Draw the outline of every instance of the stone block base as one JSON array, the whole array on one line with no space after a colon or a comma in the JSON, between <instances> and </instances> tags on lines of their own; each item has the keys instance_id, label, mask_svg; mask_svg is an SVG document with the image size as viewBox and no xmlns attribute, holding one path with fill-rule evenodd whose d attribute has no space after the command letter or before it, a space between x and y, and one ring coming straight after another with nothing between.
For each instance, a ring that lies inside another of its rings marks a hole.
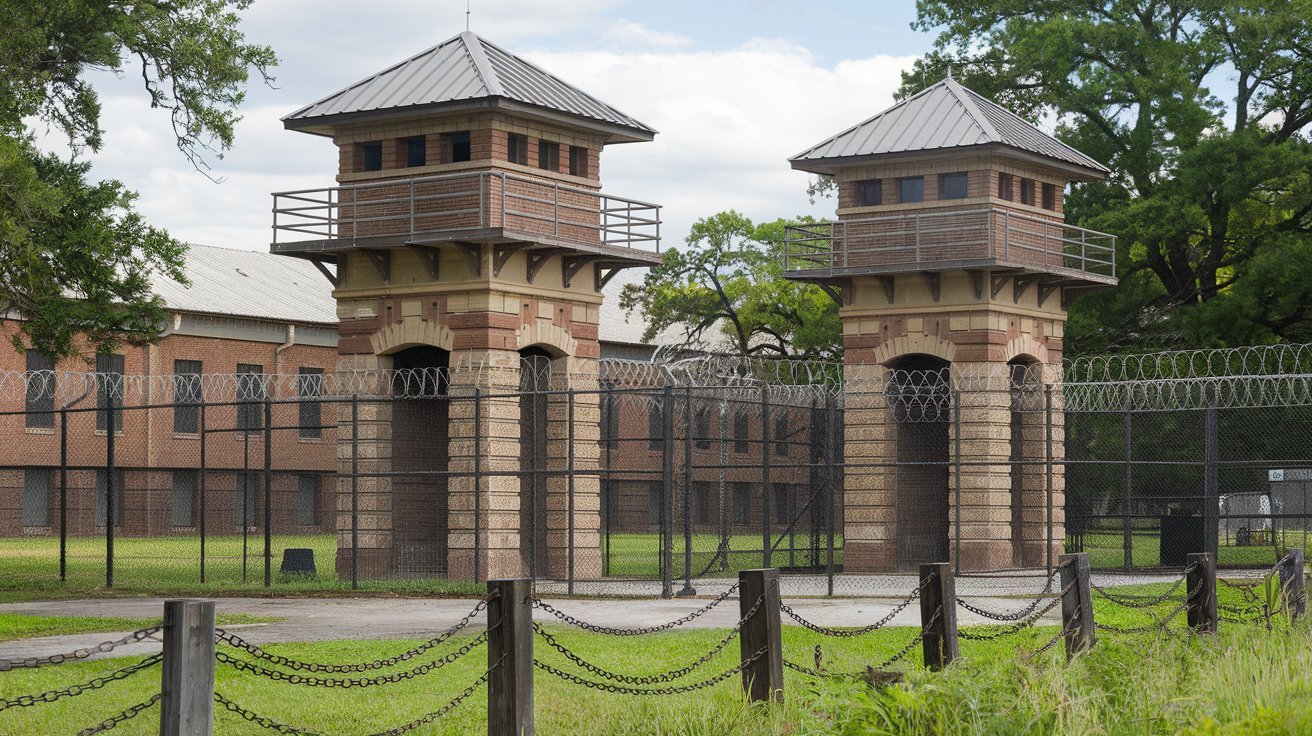
<instances>
[{"instance_id":1,"label":"stone block base","mask_svg":"<svg viewBox=\"0 0 1312 736\"><path fill-rule=\"evenodd\" d=\"M896 546L893 542L848 540L844 543L843 554L843 572L848 573L877 573L894 572L896 567Z\"/></svg>"},{"instance_id":2,"label":"stone block base","mask_svg":"<svg viewBox=\"0 0 1312 736\"><path fill-rule=\"evenodd\" d=\"M357 575L359 580L374 580L387 579L391 577L391 570L392 554L390 549L362 548L358 550ZM351 577L352 553L350 546L338 547L335 563L336 572L339 579L349 581Z\"/></svg>"},{"instance_id":3,"label":"stone block base","mask_svg":"<svg viewBox=\"0 0 1312 736\"><path fill-rule=\"evenodd\" d=\"M969 572L1001 570L1013 568L1013 557L1012 544L1009 540L975 541L963 539L961 543L960 558L960 571Z\"/></svg>"},{"instance_id":4,"label":"stone block base","mask_svg":"<svg viewBox=\"0 0 1312 736\"><path fill-rule=\"evenodd\" d=\"M463 581L484 582L490 579L503 579L524 577L519 550L484 550L480 552L479 580L475 580L474 571L474 551L469 549L454 549L449 551L447 579L453 581Z\"/></svg>"}]
</instances>

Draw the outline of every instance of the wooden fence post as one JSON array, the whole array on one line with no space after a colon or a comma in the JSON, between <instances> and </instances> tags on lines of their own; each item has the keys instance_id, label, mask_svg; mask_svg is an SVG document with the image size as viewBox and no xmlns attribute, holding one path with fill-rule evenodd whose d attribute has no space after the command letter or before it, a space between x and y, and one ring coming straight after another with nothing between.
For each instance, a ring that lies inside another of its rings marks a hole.
<instances>
[{"instance_id":1,"label":"wooden fence post","mask_svg":"<svg viewBox=\"0 0 1312 736\"><path fill-rule=\"evenodd\" d=\"M1278 571L1281 596L1284 604L1289 612L1291 620L1295 620L1304 614L1306 610L1305 555L1303 549L1294 549L1284 558L1278 566Z\"/></svg>"},{"instance_id":2,"label":"wooden fence post","mask_svg":"<svg viewBox=\"0 0 1312 736\"><path fill-rule=\"evenodd\" d=\"M768 701L781 702L783 697L783 674L780 613L779 574L777 569L742 570L739 577L740 615L744 620L740 637L741 661L747 661L763 648L765 652L742 670L744 691L751 701ZM756 605L755 613L750 611Z\"/></svg>"},{"instance_id":3,"label":"wooden fence post","mask_svg":"<svg viewBox=\"0 0 1312 736\"><path fill-rule=\"evenodd\" d=\"M534 735L532 594L530 579L488 580L487 586L489 598L487 609L488 641L488 664L491 671L488 681L488 736L530 736Z\"/></svg>"},{"instance_id":4,"label":"wooden fence post","mask_svg":"<svg viewBox=\"0 0 1312 736\"><path fill-rule=\"evenodd\" d=\"M1216 574L1216 557L1209 553L1192 553L1187 555L1188 571L1186 577L1186 608L1188 625L1195 633L1216 635L1218 628Z\"/></svg>"},{"instance_id":5,"label":"wooden fence post","mask_svg":"<svg viewBox=\"0 0 1312 736\"><path fill-rule=\"evenodd\" d=\"M215 626L215 605L213 601L187 600L167 600L164 606L160 728L160 736L211 736L213 732L214 706Z\"/></svg>"},{"instance_id":6,"label":"wooden fence post","mask_svg":"<svg viewBox=\"0 0 1312 736\"><path fill-rule=\"evenodd\" d=\"M1079 653L1091 649L1096 642L1095 628L1090 583L1090 565L1087 553L1071 553L1060 555L1059 562L1061 588L1064 592L1062 596L1062 621L1066 651L1068 659Z\"/></svg>"},{"instance_id":7,"label":"wooden fence post","mask_svg":"<svg viewBox=\"0 0 1312 736\"><path fill-rule=\"evenodd\" d=\"M947 666L959 656L957 629L955 586L949 563L920 564L921 591L920 596L922 627L925 633L922 640L924 663L927 668L937 670Z\"/></svg>"}]
</instances>

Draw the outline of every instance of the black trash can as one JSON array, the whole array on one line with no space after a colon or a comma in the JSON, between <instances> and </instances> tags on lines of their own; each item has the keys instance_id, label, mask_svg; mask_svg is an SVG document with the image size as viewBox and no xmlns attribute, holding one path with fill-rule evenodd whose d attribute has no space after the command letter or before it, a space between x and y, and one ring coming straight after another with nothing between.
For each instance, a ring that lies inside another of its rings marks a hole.
<instances>
[{"instance_id":1,"label":"black trash can","mask_svg":"<svg viewBox=\"0 0 1312 736\"><path fill-rule=\"evenodd\" d=\"M1187 554L1207 551L1204 545L1204 521L1203 516L1169 515L1160 517L1159 552L1160 565L1168 567L1183 567L1187 565Z\"/></svg>"},{"instance_id":2,"label":"black trash can","mask_svg":"<svg viewBox=\"0 0 1312 736\"><path fill-rule=\"evenodd\" d=\"M315 577L317 573L313 549L307 548L284 548L280 572L284 575Z\"/></svg>"}]
</instances>

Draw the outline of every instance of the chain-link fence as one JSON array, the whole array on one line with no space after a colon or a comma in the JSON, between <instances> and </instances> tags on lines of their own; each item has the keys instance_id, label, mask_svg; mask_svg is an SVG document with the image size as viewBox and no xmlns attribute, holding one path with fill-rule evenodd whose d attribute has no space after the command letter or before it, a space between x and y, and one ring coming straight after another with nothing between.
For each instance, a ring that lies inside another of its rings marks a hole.
<instances>
[{"instance_id":1,"label":"chain-link fence","mask_svg":"<svg viewBox=\"0 0 1312 736\"><path fill-rule=\"evenodd\" d=\"M716 595L744 569L779 567L789 595L900 593L921 562L951 561L958 575L1024 588L1050 574L1061 551L1088 551L1093 568L1111 571L1179 570L1189 552L1214 551L1221 566L1268 567L1290 548L1307 548L1312 488L1312 356L1304 349L1274 348L1041 365L952 365L924 356L884 367L678 356L649 363L602 361L593 374L560 374L561 360L527 354L520 364L340 374L134 376L38 372L0 375L0 552L8 583L170 590L249 586L317 589L369 585L417 588L525 574L549 592Z\"/></svg>"}]
</instances>

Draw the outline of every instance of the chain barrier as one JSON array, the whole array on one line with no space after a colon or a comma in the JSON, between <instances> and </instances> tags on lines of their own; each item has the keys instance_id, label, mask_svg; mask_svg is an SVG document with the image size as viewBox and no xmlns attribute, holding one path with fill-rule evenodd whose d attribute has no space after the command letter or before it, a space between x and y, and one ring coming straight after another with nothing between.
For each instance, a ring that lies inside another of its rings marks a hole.
<instances>
[{"instance_id":1,"label":"chain barrier","mask_svg":"<svg viewBox=\"0 0 1312 736\"><path fill-rule=\"evenodd\" d=\"M235 669L258 676L295 685L332 688L336 687L345 689L370 687L397 683L434 672L456 661L487 641L488 634L485 630L469 642L443 656L409 670L365 679L344 679L322 678L312 675L290 674L270 669L233 657L222 651L216 652L215 657L217 661L227 664Z\"/></svg>"},{"instance_id":2,"label":"chain barrier","mask_svg":"<svg viewBox=\"0 0 1312 736\"><path fill-rule=\"evenodd\" d=\"M1063 628L1056 633L1052 638L1036 650L1035 654L1040 654L1045 652L1054 646L1065 637L1078 631L1078 629L1067 629ZM1074 612L1074 618L1078 620L1081 615L1082 606L1077 605Z\"/></svg>"},{"instance_id":3,"label":"chain barrier","mask_svg":"<svg viewBox=\"0 0 1312 736\"><path fill-rule=\"evenodd\" d=\"M25 695L10 699L0 701L0 712L13 707L29 707L42 703L51 703L67 697L75 697L90 691L101 689L110 683L125 679L162 662L163 654L157 654L106 675L95 678L85 683L75 685L34 695Z\"/></svg>"},{"instance_id":4,"label":"chain barrier","mask_svg":"<svg viewBox=\"0 0 1312 736\"><path fill-rule=\"evenodd\" d=\"M1177 632L1168 629L1169 623L1182 612L1187 610L1187 600L1194 598L1201 590L1204 582L1200 580L1198 586L1187 593L1186 601L1179 604L1162 618L1151 625L1132 627L1123 627L1095 622L1095 629L1120 634L1127 634L1158 633L1170 636ZM1155 619L1155 612L1149 611L1148 615Z\"/></svg>"},{"instance_id":5,"label":"chain barrier","mask_svg":"<svg viewBox=\"0 0 1312 736\"><path fill-rule=\"evenodd\" d=\"M875 671L882 670L903 659L922 641L942 614L943 609L941 605L917 634L905 645L890 657L879 664L868 666L866 671ZM816 662L817 666L813 669L784 658L783 664L786 668L815 677L824 677L844 679L860 679L864 677L865 672L837 672L824 669L820 665L821 656L817 645Z\"/></svg>"},{"instance_id":6,"label":"chain barrier","mask_svg":"<svg viewBox=\"0 0 1312 736\"><path fill-rule=\"evenodd\" d=\"M492 671L504 661L504 655L471 684L440 708L405 724L372 734L369 736L400 736L432 722L444 716L470 697L480 686L487 682ZM289 736L323 736L317 732L292 726L261 715L236 703L218 691L214 692L214 700L225 709L264 729Z\"/></svg>"},{"instance_id":7,"label":"chain barrier","mask_svg":"<svg viewBox=\"0 0 1312 736\"><path fill-rule=\"evenodd\" d=\"M483 599L467 614L452 627L433 638L414 648L396 656L369 662L350 664L325 664L299 661L271 653L260 647L222 629L215 629L216 640L278 666L293 670L335 674L356 673L390 667L417 657L448 640L455 634L468 626L474 617L484 611L491 597Z\"/></svg>"},{"instance_id":8,"label":"chain barrier","mask_svg":"<svg viewBox=\"0 0 1312 736\"><path fill-rule=\"evenodd\" d=\"M1024 608L1014 612L1003 613L993 612L974 605L964 599L958 598L957 604L968 611L985 618L1002 622L1015 622L1029 617L1046 598L1041 597L1035 599L1032 603Z\"/></svg>"},{"instance_id":9,"label":"chain barrier","mask_svg":"<svg viewBox=\"0 0 1312 736\"><path fill-rule=\"evenodd\" d=\"M585 660L559 643L553 636L536 623L532 624L534 631L550 646L555 649L576 665L605 679L630 685L649 685L661 683L669 683L682 678L713 659L734 639L740 634L742 628L749 619L756 614L766 598L762 594L731 631L708 652L693 663L681 668L654 675L640 676L633 676L614 673Z\"/></svg>"},{"instance_id":10,"label":"chain barrier","mask_svg":"<svg viewBox=\"0 0 1312 736\"><path fill-rule=\"evenodd\" d=\"M39 657L31 657L13 660L0 660L0 673L16 669L35 668L51 665L60 665L71 661L85 659L95 654L108 653L121 646L142 641L161 631L163 627L162 624L135 631L117 640L104 642L96 646L76 650L72 652Z\"/></svg>"},{"instance_id":11,"label":"chain barrier","mask_svg":"<svg viewBox=\"0 0 1312 736\"><path fill-rule=\"evenodd\" d=\"M1034 613L1027 618L1000 629L976 633L968 629L958 629L958 638L970 641L990 641L1000 639L1020 632L1036 625L1039 620L1061 603L1062 597L1057 597L1049 600L1048 604L1042 609ZM966 610L973 610L968 606Z\"/></svg>"},{"instance_id":12,"label":"chain barrier","mask_svg":"<svg viewBox=\"0 0 1312 736\"><path fill-rule=\"evenodd\" d=\"M109 718L95 725L79 731L77 736L90 736L112 730L122 723L134 718L142 712L152 707L162 699L162 693L157 693L147 700L132 706Z\"/></svg>"},{"instance_id":13,"label":"chain barrier","mask_svg":"<svg viewBox=\"0 0 1312 736\"><path fill-rule=\"evenodd\" d=\"M769 646L763 646L749 658L742 661L733 668L710 678L691 684L662 688L633 688L606 682L595 682L561 670L535 658L533 663L535 667L568 682L609 693L646 696L651 695L674 695L697 691L716 685L741 672L765 654Z\"/></svg>"},{"instance_id":14,"label":"chain barrier","mask_svg":"<svg viewBox=\"0 0 1312 736\"><path fill-rule=\"evenodd\" d=\"M1187 575L1182 577L1173 584L1171 588L1161 595L1151 596L1146 596L1124 593L1114 593L1095 584L1090 583L1091 590L1112 603L1125 608L1136 609L1154 608L1170 599L1187 579Z\"/></svg>"},{"instance_id":15,"label":"chain barrier","mask_svg":"<svg viewBox=\"0 0 1312 736\"><path fill-rule=\"evenodd\" d=\"M536 597L531 600L533 608L541 609L565 623L578 628L596 633L617 636L639 636L669 630L690 622L704 615L722 603L738 590L740 583L736 583L701 608L678 619L662 624L643 628L629 629L602 626L583 621L556 608Z\"/></svg>"},{"instance_id":16,"label":"chain barrier","mask_svg":"<svg viewBox=\"0 0 1312 736\"><path fill-rule=\"evenodd\" d=\"M930 580L928 577L906 598L899 603L884 617L872 624L854 629L841 629L828 627L813 623L795 612L792 608L781 602L780 607L782 612L804 627L812 631L825 636L841 638L848 638L860 636L882 628L888 624L903 610L912 602L918 598Z\"/></svg>"}]
</instances>

